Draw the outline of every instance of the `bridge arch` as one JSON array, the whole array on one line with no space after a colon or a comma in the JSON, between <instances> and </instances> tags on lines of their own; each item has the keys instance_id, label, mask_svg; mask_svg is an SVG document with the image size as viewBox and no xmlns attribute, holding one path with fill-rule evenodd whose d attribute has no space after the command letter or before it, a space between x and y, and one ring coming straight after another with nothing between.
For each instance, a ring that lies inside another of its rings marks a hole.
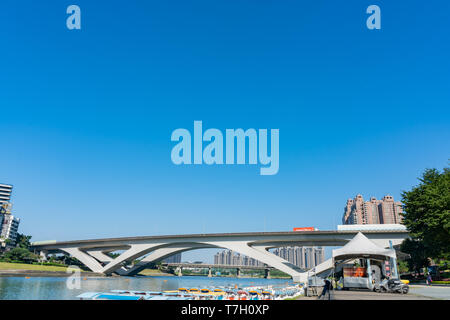
<instances>
[{"instance_id":1,"label":"bridge arch","mask_svg":"<svg viewBox=\"0 0 450 320\"><path fill-rule=\"evenodd\" d=\"M302 271L292 264L268 251L268 246L252 246L246 241L223 241L219 242L188 242L166 243L140 244L133 244L115 259L106 254L106 251L111 251L114 249L103 250L100 248L87 249L75 248L61 248L61 250L76 258L94 272L101 273L108 275L115 272L121 275L134 275L140 272L147 265L151 263L165 258L177 253L198 249L211 248L219 248L231 250L247 256L288 274L295 279L300 279ZM125 268L124 263L146 255L138 264L129 269Z\"/></svg>"}]
</instances>

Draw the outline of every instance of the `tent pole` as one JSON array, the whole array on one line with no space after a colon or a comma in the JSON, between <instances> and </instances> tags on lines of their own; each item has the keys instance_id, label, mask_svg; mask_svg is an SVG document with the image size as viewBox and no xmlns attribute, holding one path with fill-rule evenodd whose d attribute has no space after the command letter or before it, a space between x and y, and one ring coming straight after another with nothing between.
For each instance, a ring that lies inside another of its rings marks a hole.
<instances>
[{"instance_id":1,"label":"tent pole","mask_svg":"<svg viewBox=\"0 0 450 320\"><path fill-rule=\"evenodd\" d=\"M367 265L367 270L369 286L369 288L371 291L373 287L372 284L372 276L370 260L369 258L366 259Z\"/></svg>"},{"instance_id":2,"label":"tent pole","mask_svg":"<svg viewBox=\"0 0 450 320\"><path fill-rule=\"evenodd\" d=\"M391 258L392 268L393 278L396 279L400 279L399 274L398 276L397 263L397 259L395 258ZM393 249L392 241L390 239L389 241L390 249Z\"/></svg>"}]
</instances>

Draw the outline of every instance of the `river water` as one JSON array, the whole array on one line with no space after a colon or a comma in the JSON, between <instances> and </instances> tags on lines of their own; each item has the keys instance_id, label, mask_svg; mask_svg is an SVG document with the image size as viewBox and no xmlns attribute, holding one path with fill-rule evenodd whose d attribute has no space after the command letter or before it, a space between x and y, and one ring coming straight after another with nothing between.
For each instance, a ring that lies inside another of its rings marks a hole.
<instances>
[{"instance_id":1,"label":"river water","mask_svg":"<svg viewBox=\"0 0 450 320\"><path fill-rule=\"evenodd\" d=\"M200 276L185 276L181 277L171 276L159 276L149 277L101 277L97 278L93 277L82 278L79 282L80 288L69 289L67 285L68 278L62 277L0 277L0 300L10 300L14 299L25 300L66 300L77 299L76 296L84 292L102 292L116 289L127 290L160 291L177 289L181 287L189 288L222 287L233 287L237 285L238 287L268 285L280 285L291 284L292 280L282 279L242 278L237 278L215 277L211 278Z\"/></svg>"}]
</instances>

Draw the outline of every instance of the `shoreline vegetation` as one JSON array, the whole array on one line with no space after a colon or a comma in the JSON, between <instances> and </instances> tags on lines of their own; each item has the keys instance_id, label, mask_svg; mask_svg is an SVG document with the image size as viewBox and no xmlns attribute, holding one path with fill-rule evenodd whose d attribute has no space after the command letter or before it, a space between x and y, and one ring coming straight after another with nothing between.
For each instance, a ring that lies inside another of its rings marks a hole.
<instances>
[{"instance_id":1,"label":"shoreline vegetation","mask_svg":"<svg viewBox=\"0 0 450 320\"><path fill-rule=\"evenodd\" d=\"M72 272L67 272L68 267L64 266L57 266L34 264L20 263L0 262L0 277L26 276L29 277L49 277L53 276L60 277L65 277L69 276L73 274ZM97 273L81 270L83 277L96 276L104 276Z\"/></svg>"},{"instance_id":2,"label":"shoreline vegetation","mask_svg":"<svg viewBox=\"0 0 450 320\"><path fill-rule=\"evenodd\" d=\"M12 277L16 276L37 277L48 277L52 276L61 277L66 277L72 275L72 272L67 272L68 266L58 266L39 264L18 263L12 262L0 262L0 277ZM137 275L144 276L177 276L173 274L164 272L158 269L144 269ZM106 277L102 274L96 273L84 270L80 270L83 277ZM205 276L205 274L197 274L194 273L190 274L186 274L183 276ZM249 275L245 275L244 278L263 278L261 277L253 277ZM234 277L234 275L223 275L215 277ZM271 277L275 279L284 279L284 277Z\"/></svg>"}]
</instances>

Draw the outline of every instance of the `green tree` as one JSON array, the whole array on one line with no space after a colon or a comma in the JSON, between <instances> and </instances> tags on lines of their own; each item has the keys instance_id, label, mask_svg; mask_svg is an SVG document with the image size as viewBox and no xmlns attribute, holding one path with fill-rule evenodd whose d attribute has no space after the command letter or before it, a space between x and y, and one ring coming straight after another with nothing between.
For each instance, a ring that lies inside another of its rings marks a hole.
<instances>
[{"instance_id":1,"label":"green tree","mask_svg":"<svg viewBox=\"0 0 450 320\"><path fill-rule=\"evenodd\" d=\"M62 254L64 255L53 256L53 258L54 260L66 265L75 265L81 267L82 269L86 269L86 267L77 259L66 254Z\"/></svg>"},{"instance_id":2,"label":"green tree","mask_svg":"<svg viewBox=\"0 0 450 320\"><path fill-rule=\"evenodd\" d=\"M401 251L410 255L410 257L407 261L410 270L417 272L415 273L420 273L420 269L429 265L429 261L426 249L422 241L418 240L410 239L405 239L401 245Z\"/></svg>"},{"instance_id":3,"label":"green tree","mask_svg":"<svg viewBox=\"0 0 450 320\"><path fill-rule=\"evenodd\" d=\"M400 274L403 274L408 272L409 270L409 266L407 262L405 261L399 260L398 263L398 270Z\"/></svg>"},{"instance_id":4,"label":"green tree","mask_svg":"<svg viewBox=\"0 0 450 320\"><path fill-rule=\"evenodd\" d=\"M25 248L16 247L4 253L3 256L6 260L15 261L29 262L38 260L38 256L34 254Z\"/></svg>"},{"instance_id":5,"label":"green tree","mask_svg":"<svg viewBox=\"0 0 450 320\"><path fill-rule=\"evenodd\" d=\"M29 236L22 234L18 234L16 240L16 245L21 248L29 249L31 244L30 241L32 237L33 236Z\"/></svg>"},{"instance_id":6,"label":"green tree","mask_svg":"<svg viewBox=\"0 0 450 320\"><path fill-rule=\"evenodd\" d=\"M404 208L404 218L403 222L409 230L411 238L414 242L410 242L406 244L404 249L411 250L414 248L420 251L414 264L418 263L424 256L439 260L440 259L449 259L450 253L450 168L444 168L443 172L440 172L436 169L427 169L419 179L420 184L416 186L410 191L406 191L402 193ZM412 255L413 251L403 251Z\"/></svg>"}]
</instances>

